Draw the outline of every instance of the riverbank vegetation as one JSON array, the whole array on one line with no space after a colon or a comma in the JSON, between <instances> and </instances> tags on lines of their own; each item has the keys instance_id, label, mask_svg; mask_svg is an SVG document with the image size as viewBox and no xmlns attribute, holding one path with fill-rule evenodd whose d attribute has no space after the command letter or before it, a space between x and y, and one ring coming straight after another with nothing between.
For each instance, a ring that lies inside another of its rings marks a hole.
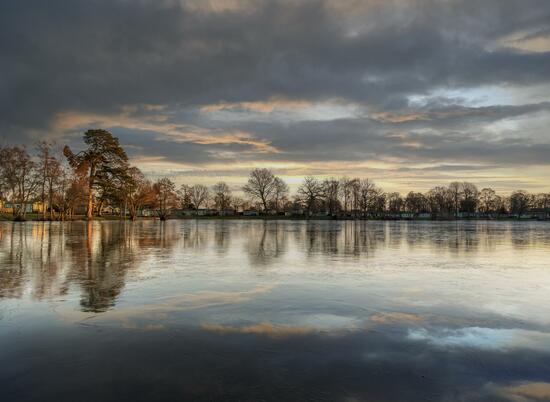
<instances>
[{"instance_id":1,"label":"riverbank vegetation","mask_svg":"<svg viewBox=\"0 0 550 402\"><path fill-rule=\"evenodd\" d=\"M223 181L209 187L201 184L177 186L168 176L151 181L136 167L130 164L125 151L116 137L104 130L87 130L83 138L84 148L76 153L66 145L60 153L52 143L44 141L38 143L31 152L22 146L5 146L0 148L0 209L3 219L24 220L28 219L61 220L80 218L92 219L107 216L133 220L139 217L156 217L162 220L176 216L233 216L359 218L397 219L516 218L529 218L548 219L550 215L550 193L532 194L522 190L513 191L509 196L500 195L490 188L479 189L470 182L453 182L446 186L437 186L424 193L412 191L405 195L385 192L368 178L326 178L306 177L295 193L290 195L289 186L269 169L254 169L242 188L232 188Z\"/></svg>"}]
</instances>

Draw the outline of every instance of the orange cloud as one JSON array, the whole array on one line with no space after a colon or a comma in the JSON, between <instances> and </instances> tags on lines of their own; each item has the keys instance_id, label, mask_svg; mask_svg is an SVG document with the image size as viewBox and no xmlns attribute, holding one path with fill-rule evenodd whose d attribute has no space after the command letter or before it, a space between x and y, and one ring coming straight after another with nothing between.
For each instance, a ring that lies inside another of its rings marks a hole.
<instances>
[{"instance_id":1,"label":"orange cloud","mask_svg":"<svg viewBox=\"0 0 550 402\"><path fill-rule=\"evenodd\" d=\"M524 382L512 385L496 387L496 393L508 400L515 402L527 402L535 400L540 401L546 401L550 400L550 383L544 382Z\"/></svg>"},{"instance_id":2,"label":"orange cloud","mask_svg":"<svg viewBox=\"0 0 550 402\"><path fill-rule=\"evenodd\" d=\"M550 30L528 30L526 31L518 31L499 39L496 43L496 47L509 47L528 52L542 53L550 51Z\"/></svg>"},{"instance_id":3,"label":"orange cloud","mask_svg":"<svg viewBox=\"0 0 550 402\"><path fill-rule=\"evenodd\" d=\"M97 126L104 128L118 126L132 129L158 132L168 137L173 141L182 142L187 142L204 145L227 145L236 144L250 146L253 151L261 153L276 153L281 152L267 140L256 138L253 134L242 131L207 130L196 126L183 124L167 123L167 115L157 114L151 116L137 117L131 115L137 110L132 107L126 107L118 114L107 115L74 111L67 111L57 114L53 120L52 126L55 131L67 131L82 127ZM162 111L160 106L149 106L147 111Z\"/></svg>"},{"instance_id":4,"label":"orange cloud","mask_svg":"<svg viewBox=\"0 0 550 402\"><path fill-rule=\"evenodd\" d=\"M232 103L228 102L222 102L206 105L200 108L201 112L208 113L225 110L243 109L261 113L270 113L277 109L302 108L300 109L311 107L312 103L308 101L300 100L289 100L287 99L274 97L266 101L242 102L236 102Z\"/></svg>"},{"instance_id":5,"label":"orange cloud","mask_svg":"<svg viewBox=\"0 0 550 402\"><path fill-rule=\"evenodd\" d=\"M414 121L423 121L430 120L429 116L425 113L400 113L382 112L379 112L371 114L371 118L377 121L385 123L402 123Z\"/></svg>"},{"instance_id":6,"label":"orange cloud","mask_svg":"<svg viewBox=\"0 0 550 402\"><path fill-rule=\"evenodd\" d=\"M258 8L265 1L251 0L186 0L188 1L182 2L184 7L189 10L195 12L212 13L235 12L243 12L252 11Z\"/></svg>"}]
</instances>

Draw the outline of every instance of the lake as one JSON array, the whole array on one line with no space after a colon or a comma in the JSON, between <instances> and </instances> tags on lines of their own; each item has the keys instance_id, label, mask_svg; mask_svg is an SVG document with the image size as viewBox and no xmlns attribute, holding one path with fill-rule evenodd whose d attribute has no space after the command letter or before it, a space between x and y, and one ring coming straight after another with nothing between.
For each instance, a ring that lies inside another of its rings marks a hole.
<instances>
[{"instance_id":1,"label":"lake","mask_svg":"<svg viewBox=\"0 0 550 402\"><path fill-rule=\"evenodd\" d=\"M171 221L32 223L0 223L0 401L15 401L325 401L550 401L550 224L543 222L414 222L210 220L175 220Z\"/></svg>"}]
</instances>

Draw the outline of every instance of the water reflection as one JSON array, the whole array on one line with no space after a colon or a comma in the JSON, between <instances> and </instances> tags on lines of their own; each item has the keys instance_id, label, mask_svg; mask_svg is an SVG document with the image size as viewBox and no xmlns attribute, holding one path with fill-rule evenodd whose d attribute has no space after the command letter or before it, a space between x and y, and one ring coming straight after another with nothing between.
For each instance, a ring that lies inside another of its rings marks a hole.
<instances>
[{"instance_id":1,"label":"water reflection","mask_svg":"<svg viewBox=\"0 0 550 402\"><path fill-rule=\"evenodd\" d=\"M420 252L427 249L432 253L441 253L459 256L463 254L488 254L504 248L536 250L540 248L548 249L550 242L550 231L545 224L465 223L434 224L430 223L323 222L239 221L175 221L162 224L155 222L100 223L70 222L64 224L45 222L24 224L18 223L3 223L0 227L0 298L20 298L27 287L34 298L40 300L66 294L71 285L76 284L82 289L81 304L83 310L100 312L112 307L124 286L128 272L137 269L148 257L169 259L174 250L191 249L197 254L206 249L222 256L230 252L235 237L234 247L242 249L250 265L256 267L278 263L290 251L294 257L299 253L301 261L318 256L325 258L373 258L378 250L394 250L399 254L406 250Z\"/></svg>"},{"instance_id":2,"label":"water reflection","mask_svg":"<svg viewBox=\"0 0 550 402\"><path fill-rule=\"evenodd\" d=\"M161 225L149 226L144 236L141 223L120 224L112 222L100 223L69 222L64 224L45 222L31 224L15 223L4 226L0 243L0 298L22 297L26 287L30 290L32 297L40 300L66 294L72 284L78 285L82 291L80 303L83 311L102 312L115 305L116 298L124 287L127 271L135 269L139 261L143 261L143 251L148 250L169 249L178 240L179 234L174 227L165 227Z\"/></svg>"},{"instance_id":3,"label":"water reflection","mask_svg":"<svg viewBox=\"0 0 550 402\"><path fill-rule=\"evenodd\" d=\"M0 223L0 361L11 363L0 367L3 400L216 400L469 401L538 401L550 399L550 320L547 309L550 291L550 226L544 223L472 222L468 223L315 221L203 221L132 222Z\"/></svg>"}]
</instances>

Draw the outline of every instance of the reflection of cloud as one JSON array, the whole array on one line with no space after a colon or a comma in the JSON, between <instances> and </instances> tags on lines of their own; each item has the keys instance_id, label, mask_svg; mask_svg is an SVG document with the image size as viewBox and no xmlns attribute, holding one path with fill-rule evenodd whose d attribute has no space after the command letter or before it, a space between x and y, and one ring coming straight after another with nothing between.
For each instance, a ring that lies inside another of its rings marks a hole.
<instances>
[{"instance_id":1,"label":"reflection of cloud","mask_svg":"<svg viewBox=\"0 0 550 402\"><path fill-rule=\"evenodd\" d=\"M293 336L301 336L313 333L336 334L342 334L347 330L354 331L359 329L359 320L355 317L343 316L332 314L314 314L295 317L292 321L299 324L275 324L266 321L255 324L243 326L238 326L208 322L201 325L201 329L222 334L260 334L269 336L273 338L285 338Z\"/></svg>"},{"instance_id":2,"label":"reflection of cloud","mask_svg":"<svg viewBox=\"0 0 550 402\"><path fill-rule=\"evenodd\" d=\"M323 313L321 314L315 314L304 317L300 319L300 322L303 322L316 328L319 330L325 331L344 330L354 330L359 329L359 320L357 317L351 316L338 315L334 314Z\"/></svg>"},{"instance_id":3,"label":"reflection of cloud","mask_svg":"<svg viewBox=\"0 0 550 402\"><path fill-rule=\"evenodd\" d=\"M550 383L544 382L524 382L520 383L517 383L513 385L503 386L495 386L494 392L500 396L514 402L544 401L550 401Z\"/></svg>"},{"instance_id":4,"label":"reflection of cloud","mask_svg":"<svg viewBox=\"0 0 550 402\"><path fill-rule=\"evenodd\" d=\"M215 307L235 303L244 303L252 300L258 296L270 292L275 286L261 286L251 290L245 291L226 292L216 291L205 291L174 297L167 299L163 302L151 304L135 305L124 307L118 307L100 314L91 315L86 313L64 308L60 308L55 310L59 317L65 321L74 322L87 322L100 320L104 321L119 320L123 322L127 327L134 327L130 320L135 318L164 319L170 313L194 310L204 308Z\"/></svg>"},{"instance_id":5,"label":"reflection of cloud","mask_svg":"<svg viewBox=\"0 0 550 402\"><path fill-rule=\"evenodd\" d=\"M462 347L485 349L502 349L525 348L543 351L550 351L550 333L518 329L505 329L472 327L454 330L445 330L432 333L425 329L415 330L409 330L408 338L414 340L427 341L437 346Z\"/></svg>"},{"instance_id":6,"label":"reflection of cloud","mask_svg":"<svg viewBox=\"0 0 550 402\"><path fill-rule=\"evenodd\" d=\"M165 326L161 324L149 324L144 327L145 330L152 331L164 330L165 328Z\"/></svg>"},{"instance_id":7,"label":"reflection of cloud","mask_svg":"<svg viewBox=\"0 0 550 402\"><path fill-rule=\"evenodd\" d=\"M241 334L257 334L266 335L270 337L279 339L294 336L301 336L310 334L316 331L315 328L307 326L298 326L276 325L269 322L261 322L263 323L240 327L214 323L206 323L201 325L201 328L207 331L214 332L221 334L230 334L234 333Z\"/></svg>"}]
</instances>

